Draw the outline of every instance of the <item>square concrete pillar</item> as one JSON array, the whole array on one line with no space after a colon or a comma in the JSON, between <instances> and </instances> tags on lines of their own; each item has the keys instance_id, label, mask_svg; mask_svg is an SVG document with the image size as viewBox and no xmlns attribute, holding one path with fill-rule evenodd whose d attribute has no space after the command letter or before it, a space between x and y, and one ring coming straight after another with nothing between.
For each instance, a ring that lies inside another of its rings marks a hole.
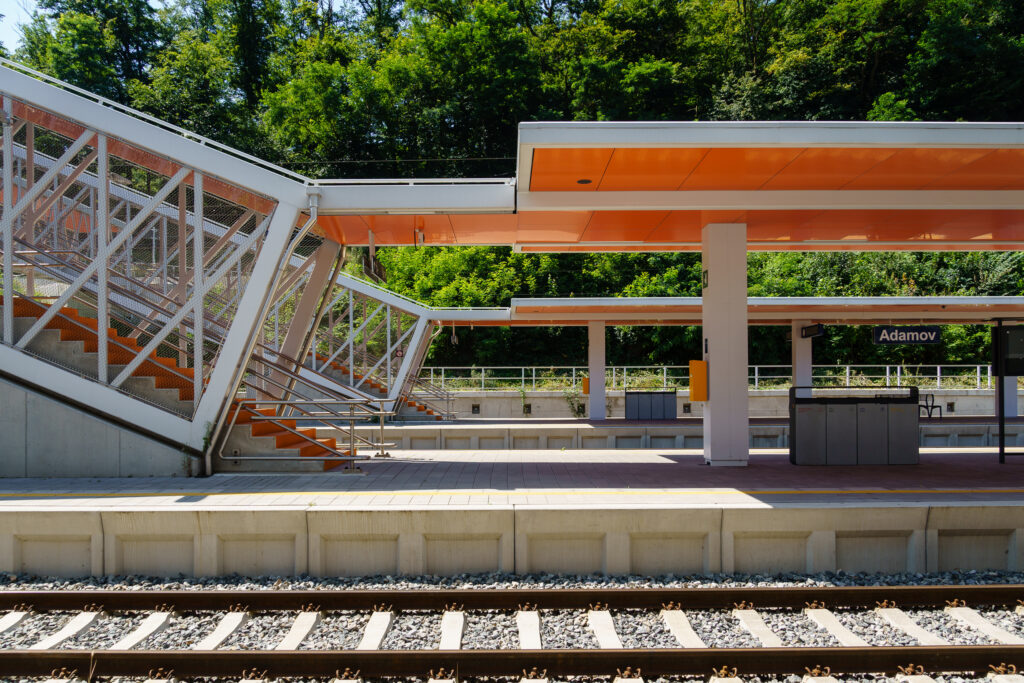
<instances>
[{"instance_id":1,"label":"square concrete pillar","mask_svg":"<svg viewBox=\"0 0 1024 683\"><path fill-rule=\"evenodd\" d=\"M601 322L588 322L588 354L589 388L589 420L606 420L607 412L605 385L605 324Z\"/></svg>"},{"instance_id":2,"label":"square concrete pillar","mask_svg":"<svg viewBox=\"0 0 1024 683\"><path fill-rule=\"evenodd\" d=\"M812 321L802 320L793 320L791 330L791 338L793 386L810 386L814 383L812 379L813 349L813 338L802 338L801 333L802 329L811 325ZM810 390L798 391L798 396L811 396Z\"/></svg>"},{"instance_id":3,"label":"square concrete pillar","mask_svg":"<svg viewBox=\"0 0 1024 683\"><path fill-rule=\"evenodd\" d=\"M708 363L709 399L704 408L704 454L706 463L714 465L746 466L749 454L747 272L746 224L708 224L702 230L702 260L704 284L703 291L702 319L704 344L703 357Z\"/></svg>"}]
</instances>

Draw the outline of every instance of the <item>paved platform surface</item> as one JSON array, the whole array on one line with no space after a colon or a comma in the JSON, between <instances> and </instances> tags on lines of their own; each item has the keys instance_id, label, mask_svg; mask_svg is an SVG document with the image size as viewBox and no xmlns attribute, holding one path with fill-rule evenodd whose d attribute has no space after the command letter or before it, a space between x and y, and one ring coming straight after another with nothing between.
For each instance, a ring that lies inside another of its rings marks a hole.
<instances>
[{"instance_id":1,"label":"paved platform surface","mask_svg":"<svg viewBox=\"0 0 1024 683\"><path fill-rule=\"evenodd\" d=\"M795 467L782 450L754 450L747 468L715 468L704 465L700 450L644 450L592 451L429 451L360 463L364 474L222 474L207 478L70 479L0 479L0 510L51 507L137 509L245 508L294 509L471 506L612 506L747 507L849 505L908 503L1024 504L1024 455L1008 457L1007 465L999 465L994 449L923 449L919 466Z\"/></svg>"}]
</instances>

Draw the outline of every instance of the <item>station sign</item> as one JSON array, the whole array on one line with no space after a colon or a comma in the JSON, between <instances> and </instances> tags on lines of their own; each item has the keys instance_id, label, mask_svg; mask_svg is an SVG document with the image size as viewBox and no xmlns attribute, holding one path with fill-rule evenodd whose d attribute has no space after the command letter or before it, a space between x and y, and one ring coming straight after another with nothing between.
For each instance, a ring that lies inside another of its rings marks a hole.
<instances>
[{"instance_id":1,"label":"station sign","mask_svg":"<svg viewBox=\"0 0 1024 683\"><path fill-rule=\"evenodd\" d=\"M873 330L873 340L875 344L888 345L919 344L937 344L941 342L941 327L934 325L923 325L921 326L876 326Z\"/></svg>"}]
</instances>

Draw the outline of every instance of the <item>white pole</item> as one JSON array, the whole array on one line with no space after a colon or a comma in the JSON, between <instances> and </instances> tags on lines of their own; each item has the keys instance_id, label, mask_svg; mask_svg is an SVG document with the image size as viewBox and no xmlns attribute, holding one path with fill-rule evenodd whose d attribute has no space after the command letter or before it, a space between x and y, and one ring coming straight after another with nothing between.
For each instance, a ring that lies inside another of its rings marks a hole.
<instances>
[{"instance_id":1,"label":"white pole","mask_svg":"<svg viewBox=\"0 0 1024 683\"><path fill-rule=\"evenodd\" d=\"M97 232L97 238L100 252L104 253L109 237L108 219L109 203L109 183L107 141L106 135L97 135L97 146L98 155L97 166L98 191L96 196L97 204L95 213L97 220L93 227ZM104 262L97 272L97 329L98 381L104 384L108 383L108 345L107 330L109 326L109 305L107 292L108 284L108 266Z\"/></svg>"},{"instance_id":2,"label":"white pole","mask_svg":"<svg viewBox=\"0 0 1024 683\"><path fill-rule=\"evenodd\" d=\"M3 103L3 215L6 219L2 221L3 257L3 342L9 345L13 343L14 322L13 309L13 197L13 104L10 97L4 96ZM28 169L29 176L35 171Z\"/></svg>"}]
</instances>

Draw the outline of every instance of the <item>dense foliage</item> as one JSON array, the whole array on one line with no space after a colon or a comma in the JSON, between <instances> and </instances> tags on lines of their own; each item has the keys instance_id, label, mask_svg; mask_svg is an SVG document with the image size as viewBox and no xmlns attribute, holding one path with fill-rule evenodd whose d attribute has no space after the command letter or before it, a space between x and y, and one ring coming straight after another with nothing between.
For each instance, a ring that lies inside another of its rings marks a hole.
<instances>
[{"instance_id":1,"label":"dense foliage","mask_svg":"<svg viewBox=\"0 0 1024 683\"><path fill-rule=\"evenodd\" d=\"M147 0L40 0L37 15L24 29L13 57L61 78L312 176L356 177L512 175L517 123L523 120L647 119L1024 120L1024 4L1016 0L351 0L177 0L158 8ZM692 254L528 255L487 248L382 250L390 287L438 305L506 305L511 296L634 295L697 295L700 257ZM748 277L751 295L1021 294L1024 272L1019 253L888 253L884 254L753 254ZM571 363L586 357L581 329L461 331L458 346L445 334L433 350L435 363ZM872 347L865 330L837 327L815 348L818 360L982 362L986 358L984 330L966 327L951 329L943 346L910 352ZM624 328L614 330L608 353L612 362L681 362L697 354L697 332L684 328ZM752 334L751 362L784 362L788 355L783 330L764 328Z\"/></svg>"}]
</instances>

